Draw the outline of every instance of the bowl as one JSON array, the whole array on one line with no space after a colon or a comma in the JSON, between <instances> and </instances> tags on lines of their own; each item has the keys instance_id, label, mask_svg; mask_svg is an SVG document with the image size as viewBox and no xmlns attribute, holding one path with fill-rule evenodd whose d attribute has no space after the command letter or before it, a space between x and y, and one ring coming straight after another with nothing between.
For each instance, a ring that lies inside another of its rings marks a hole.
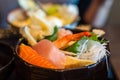
<instances>
[{"instance_id":1,"label":"bowl","mask_svg":"<svg viewBox=\"0 0 120 80\"><path fill-rule=\"evenodd\" d=\"M109 56L103 58L98 62L94 64L84 67L71 69L64 69L60 70L56 69L48 69L36 66L28 63L21 58L19 56L19 45L22 43L27 44L27 41L24 39L20 39L17 44L16 47L15 52L15 56L16 72L18 76L17 75L18 79L16 80L107 80L107 70L108 58Z\"/></svg>"},{"instance_id":2,"label":"bowl","mask_svg":"<svg viewBox=\"0 0 120 80\"><path fill-rule=\"evenodd\" d=\"M18 28L22 26L23 27L29 24L30 24L31 20L27 18L29 17L25 15L28 13L23 9L25 8L15 8L17 9L15 9L11 11L10 12L7 17L7 20L10 25L14 27ZM48 1L50 0L43 1L45 0L40 0L40 2L44 4L48 3L59 4L73 4L77 5L77 2L80 0L71 1L73 0L68 1L70 0L64 0L58 1L52 0ZM76 27L79 23L80 19L79 16L79 8L77 14L78 12L78 14L72 21L71 23L71 20L69 24L66 24L62 26L68 28L72 28L72 29ZM59 19L55 20L57 19L53 17L50 17L46 20L53 20L49 22L52 22L54 24L53 22L56 21L58 21L56 23L60 22L59 23L58 25L61 27L60 25L62 25L61 22L62 21L57 20ZM69 19L67 18L69 20L64 20L63 22L62 18L64 17L60 18L60 20L62 20L63 23L67 21L69 21L70 17ZM21 6L23 7L25 6L21 3L23 2L20 3L21 0L17 3L19 3L23 5Z\"/></svg>"},{"instance_id":3,"label":"bowl","mask_svg":"<svg viewBox=\"0 0 120 80\"><path fill-rule=\"evenodd\" d=\"M7 79L12 72L14 68L14 59L13 54L14 52L12 48L8 45L2 42L0 42L0 80L7 80Z\"/></svg>"},{"instance_id":4,"label":"bowl","mask_svg":"<svg viewBox=\"0 0 120 80\"><path fill-rule=\"evenodd\" d=\"M21 27L22 25L22 27L26 26L29 22L29 19L26 19L22 21L17 20L16 15L17 17L19 13L22 17L22 15L27 16L23 14L26 13L22 10L24 9L18 8L17 8L13 10L8 14L7 18L7 22L11 25L11 29L15 32L16 32L18 36L20 34L19 30ZM76 29L77 31L76 27L80 24L80 18L76 19L72 22L72 23L64 25L65 26L61 26L64 28L73 30ZM82 30L80 31L85 31L83 30Z\"/></svg>"}]
</instances>

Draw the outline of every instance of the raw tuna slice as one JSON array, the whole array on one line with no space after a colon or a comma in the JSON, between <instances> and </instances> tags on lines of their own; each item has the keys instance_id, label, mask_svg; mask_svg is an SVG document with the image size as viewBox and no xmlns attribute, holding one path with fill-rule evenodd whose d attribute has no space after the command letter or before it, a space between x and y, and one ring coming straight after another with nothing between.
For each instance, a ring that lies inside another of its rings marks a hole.
<instances>
[{"instance_id":1,"label":"raw tuna slice","mask_svg":"<svg viewBox=\"0 0 120 80\"><path fill-rule=\"evenodd\" d=\"M51 41L45 39L43 40L42 40L35 45L34 44L33 49L37 51L40 55L44 57L54 64L60 69L64 69L64 66L66 58L65 54L60 51Z\"/></svg>"}]
</instances>

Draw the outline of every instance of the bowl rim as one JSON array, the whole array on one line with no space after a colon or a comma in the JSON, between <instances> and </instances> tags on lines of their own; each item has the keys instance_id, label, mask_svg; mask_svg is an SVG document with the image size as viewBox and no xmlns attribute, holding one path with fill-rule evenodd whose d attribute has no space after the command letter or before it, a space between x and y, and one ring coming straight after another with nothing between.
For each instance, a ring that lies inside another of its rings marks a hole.
<instances>
[{"instance_id":1,"label":"bowl rim","mask_svg":"<svg viewBox=\"0 0 120 80\"><path fill-rule=\"evenodd\" d=\"M102 58L101 60L96 62L96 63L86 66L85 66L78 68L62 69L56 69L46 68L38 66L32 64L27 62L21 58L18 54L19 45L20 45L23 40L27 40L25 39L23 37L19 39L16 45L15 49L15 53L14 54L16 57L17 58L25 64L25 65L31 67L32 68L36 67L34 68L40 68L44 69L49 70L60 72L68 71L73 70L84 69L89 68L87 69L95 67L102 62L102 61L107 60L106 62L106 66L108 63L108 59L110 55L111 54L109 54L106 52L107 55Z\"/></svg>"},{"instance_id":2,"label":"bowl rim","mask_svg":"<svg viewBox=\"0 0 120 80\"><path fill-rule=\"evenodd\" d=\"M14 56L12 57L11 58L8 62L9 63L7 63L3 66L0 68L0 72L1 71L5 70L9 65L10 67L10 65L14 60L15 59ZM6 43L4 42L0 42L0 44L4 45L5 46L9 47L9 50L10 48L13 53L14 54L13 48Z\"/></svg>"}]
</instances>

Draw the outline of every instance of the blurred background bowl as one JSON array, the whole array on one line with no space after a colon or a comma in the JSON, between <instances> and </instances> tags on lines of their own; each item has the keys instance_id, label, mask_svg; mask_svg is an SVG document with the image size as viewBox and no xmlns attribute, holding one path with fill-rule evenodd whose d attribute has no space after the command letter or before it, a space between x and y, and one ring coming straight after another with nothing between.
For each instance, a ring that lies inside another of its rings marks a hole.
<instances>
[{"instance_id":1,"label":"blurred background bowl","mask_svg":"<svg viewBox=\"0 0 120 80\"><path fill-rule=\"evenodd\" d=\"M13 54L14 52L12 48L8 45L2 42L0 42L0 80L7 80L7 79L12 72L14 68L14 59Z\"/></svg>"},{"instance_id":2,"label":"blurred background bowl","mask_svg":"<svg viewBox=\"0 0 120 80\"><path fill-rule=\"evenodd\" d=\"M10 25L17 28L20 27L18 26L22 24L25 25L25 23L19 21L18 20L16 24L15 21L13 24L13 19L14 21L16 17L16 13L18 15L19 14L24 15L22 14L26 15L24 11L23 10L23 9L17 7L17 8L10 11L7 17L7 20ZM39 2L40 1L40 3L46 4L47 3L60 4L73 4L78 6L78 13L79 13L79 7L78 5L79 1L80 0L73 0L75 1L71 0L58 0L60 1L53 0L35 0ZM76 27L79 23L80 22L80 18L79 14L78 15L79 16L75 18L72 22L73 23L67 24L64 26L63 27L72 29ZM38 4L39 4L39 3L38 2ZM16 25L17 24L19 25Z\"/></svg>"}]
</instances>

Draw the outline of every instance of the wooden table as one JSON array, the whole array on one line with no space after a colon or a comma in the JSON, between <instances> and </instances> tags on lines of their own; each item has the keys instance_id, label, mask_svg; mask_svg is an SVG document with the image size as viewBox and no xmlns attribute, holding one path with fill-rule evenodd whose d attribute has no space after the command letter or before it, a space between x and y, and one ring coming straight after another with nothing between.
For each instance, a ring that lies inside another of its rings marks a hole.
<instances>
[{"instance_id":1,"label":"wooden table","mask_svg":"<svg viewBox=\"0 0 120 80\"><path fill-rule=\"evenodd\" d=\"M110 59L113 67L115 71L115 73L118 78L118 80L120 80L120 25L109 25L105 27L106 32L106 36L109 41L110 39L110 44L111 58Z\"/></svg>"}]
</instances>

